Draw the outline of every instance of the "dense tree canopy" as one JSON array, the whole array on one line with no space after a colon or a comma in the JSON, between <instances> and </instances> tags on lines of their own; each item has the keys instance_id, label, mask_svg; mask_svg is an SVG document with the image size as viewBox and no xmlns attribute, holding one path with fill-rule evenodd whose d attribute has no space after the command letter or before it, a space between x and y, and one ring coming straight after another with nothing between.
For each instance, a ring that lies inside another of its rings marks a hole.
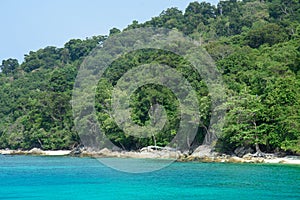
<instances>
[{"instance_id":1,"label":"dense tree canopy","mask_svg":"<svg viewBox=\"0 0 300 200\"><path fill-rule=\"evenodd\" d=\"M215 61L226 85L227 99L222 107L227 111L225 124L218 138L216 148L221 151L232 152L238 147L250 147L257 151L300 153L300 4L298 0L228 0L219 2L217 6L204 2L191 2L183 12L175 8L170 8L145 23L140 23L134 20L125 30L143 27L162 27L178 30L198 41L207 51ZM78 39L72 39L65 44L63 48L51 47L46 47L35 52L31 51L25 55L23 63L19 64L17 60L12 58L2 61L0 77L0 148L25 149L36 147L44 149L69 149L80 145L79 137L74 127L71 104L73 84L80 65L85 57L97 46L101 45L106 39L120 33L120 29L112 28L108 36L95 36L84 40ZM149 108L156 103L162 104L167 111L169 122L167 126L155 137L139 139L124 134L106 111L111 97L110 92L122 73L128 69L141 64L154 62L176 66L194 85L202 108L204 108L202 119L194 145L201 144L207 131L211 114L210 105L210 96L204 82L189 70L189 64L173 55L168 53L155 51L141 52L137 51L120 58L113 63L110 70L106 72L105 77L99 81L96 105L97 115L103 129L111 141L121 148L128 149L138 149L148 145L166 145L176 133L178 126L178 102L172 92L166 88L155 85L147 85L137 90L131 98L133 111L132 117L135 124L146 125L150 121Z\"/></svg>"}]
</instances>

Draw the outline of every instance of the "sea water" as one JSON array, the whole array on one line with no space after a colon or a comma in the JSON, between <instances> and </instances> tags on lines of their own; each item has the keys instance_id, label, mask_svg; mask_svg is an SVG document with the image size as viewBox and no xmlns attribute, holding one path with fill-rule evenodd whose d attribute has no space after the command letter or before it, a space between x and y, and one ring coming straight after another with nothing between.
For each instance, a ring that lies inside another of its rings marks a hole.
<instances>
[{"instance_id":1,"label":"sea water","mask_svg":"<svg viewBox=\"0 0 300 200\"><path fill-rule=\"evenodd\" d=\"M147 173L127 173L112 169L102 164L96 159L91 158L59 157L17 156L0 156L0 199L60 199L73 200L82 199L86 200L119 199L192 199L203 199L207 200L212 199L270 199L274 200L278 199L282 200L287 199L300 199L300 166L293 165L273 164L240 164L218 163L181 163L175 162L163 169ZM140 162L151 162L152 165L160 161L144 159ZM116 162L118 162L118 158L114 158ZM130 158L125 161L130 162Z\"/></svg>"}]
</instances>

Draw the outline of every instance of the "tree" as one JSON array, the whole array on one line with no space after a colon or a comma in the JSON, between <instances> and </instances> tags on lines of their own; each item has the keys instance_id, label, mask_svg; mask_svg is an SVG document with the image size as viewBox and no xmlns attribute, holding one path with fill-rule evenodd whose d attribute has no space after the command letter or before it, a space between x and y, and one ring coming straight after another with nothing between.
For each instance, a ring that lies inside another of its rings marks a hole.
<instances>
[{"instance_id":1,"label":"tree","mask_svg":"<svg viewBox=\"0 0 300 200\"><path fill-rule=\"evenodd\" d=\"M271 24L266 24L255 28L249 31L245 39L246 40L248 45L253 48L257 48L262 45L265 44L267 44L271 46L277 43L287 40L287 35L284 30L279 26L276 24L275 24L269 23Z\"/></svg>"},{"instance_id":2,"label":"tree","mask_svg":"<svg viewBox=\"0 0 300 200\"><path fill-rule=\"evenodd\" d=\"M19 66L18 60L16 59L8 58L10 59L4 60L2 62L2 66L1 64L0 68L2 72L3 73L7 75L12 74L14 73Z\"/></svg>"},{"instance_id":3,"label":"tree","mask_svg":"<svg viewBox=\"0 0 300 200\"><path fill-rule=\"evenodd\" d=\"M299 5L299 1L297 0L267 0L270 2L269 5L269 12L271 17L277 19L281 21L286 19L291 20L298 20L300 19L299 10L300 6Z\"/></svg>"},{"instance_id":4,"label":"tree","mask_svg":"<svg viewBox=\"0 0 300 200\"><path fill-rule=\"evenodd\" d=\"M272 148L281 148L285 150L290 150L295 152L299 152L299 149L297 145L300 141L300 123L299 119L300 99L300 93L299 89L300 83L298 79L292 75L288 75L290 76L276 78L275 80L269 82L266 88L266 91L264 97L264 103L268 109L265 110L266 114L266 120L268 123L273 125L272 133L268 139L268 143L274 147Z\"/></svg>"},{"instance_id":5,"label":"tree","mask_svg":"<svg viewBox=\"0 0 300 200\"><path fill-rule=\"evenodd\" d=\"M246 3L243 5L242 6L242 19L245 23L246 26L250 28L255 22L266 21L269 17L268 5L264 2L259 1L255 0L256 1L251 1Z\"/></svg>"},{"instance_id":6,"label":"tree","mask_svg":"<svg viewBox=\"0 0 300 200\"><path fill-rule=\"evenodd\" d=\"M216 8L209 3L204 2L198 3L200 2L193 2L189 4L185 11L184 16L185 24L184 31L186 34L190 34L193 33L194 29L201 23L205 24L203 25L208 25L209 21L209 19L215 18L216 14L215 13Z\"/></svg>"},{"instance_id":7,"label":"tree","mask_svg":"<svg viewBox=\"0 0 300 200\"><path fill-rule=\"evenodd\" d=\"M64 48L68 49L70 60L73 61L77 60L83 57L88 55L90 51L94 48L99 44L103 42L106 38L105 36L95 36L91 38L86 38L85 40L77 39L72 39L64 45Z\"/></svg>"},{"instance_id":8,"label":"tree","mask_svg":"<svg viewBox=\"0 0 300 200\"><path fill-rule=\"evenodd\" d=\"M134 23L129 27L145 27L143 26L149 27L147 26L154 27L164 27L170 29L177 28L175 29L181 30L184 22L183 19L183 15L182 11L178 10L179 9L172 7L174 8L169 8L161 12L159 16L158 17L154 17L149 21L148 21L143 24L138 24Z\"/></svg>"},{"instance_id":9,"label":"tree","mask_svg":"<svg viewBox=\"0 0 300 200\"><path fill-rule=\"evenodd\" d=\"M241 93L231 97L228 101L228 108L229 110L226 119L226 123L223 130L225 135L223 137L229 138L229 142L237 146L247 146L254 147L258 155L262 154L260 145L266 145L266 140L268 132L268 126L263 122L264 114L264 107L261 101L261 97L259 96L250 94L246 87Z\"/></svg>"},{"instance_id":10,"label":"tree","mask_svg":"<svg viewBox=\"0 0 300 200\"><path fill-rule=\"evenodd\" d=\"M115 34L117 34L121 32L120 30L116 28L112 28L109 32L109 36L111 36Z\"/></svg>"}]
</instances>

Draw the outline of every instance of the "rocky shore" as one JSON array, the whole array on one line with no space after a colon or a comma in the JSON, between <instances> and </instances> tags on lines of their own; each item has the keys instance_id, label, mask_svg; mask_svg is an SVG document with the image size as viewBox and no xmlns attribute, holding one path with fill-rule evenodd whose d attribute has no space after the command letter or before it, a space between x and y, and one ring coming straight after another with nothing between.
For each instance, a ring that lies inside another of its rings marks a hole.
<instances>
[{"instance_id":1,"label":"rocky shore","mask_svg":"<svg viewBox=\"0 0 300 200\"><path fill-rule=\"evenodd\" d=\"M295 164L300 165L300 157L287 156L285 157L274 157L270 158L262 157L256 157L253 155L248 154L242 157L233 156L223 154L225 155L211 156L205 156L201 157L193 156L181 157L177 160L179 161L186 162L198 161L196 162L209 162L228 163L270 163L274 164L278 163L287 164Z\"/></svg>"},{"instance_id":2,"label":"rocky shore","mask_svg":"<svg viewBox=\"0 0 300 200\"><path fill-rule=\"evenodd\" d=\"M95 151L84 149L78 150L68 150L46 151L39 149L35 148L31 150L27 151L19 150L11 150L7 149L3 150L0 150L0 154L5 155L24 155L47 156L68 156L91 157L115 157L120 158L161 159L174 159L179 162L208 162L231 163L270 163L274 164L278 163L287 164L295 164L300 165L300 156L292 156L278 157L273 154L265 154L262 156L257 156L256 154L248 153L242 156L222 154L215 152L208 146L202 145L195 150L192 154L188 154L188 152L183 153L179 151L173 149L148 147L144 148L140 151L112 151L105 148L99 151Z\"/></svg>"},{"instance_id":3,"label":"rocky shore","mask_svg":"<svg viewBox=\"0 0 300 200\"><path fill-rule=\"evenodd\" d=\"M274 154L270 154L264 153L261 155L259 155L255 153L249 149L238 149L231 155L223 154L216 152L209 146L205 145L201 145L190 155L182 154L177 161L188 162L207 162L230 163L271 163L275 164L277 163L292 164L296 164L300 165L300 157L298 156L289 156L279 157Z\"/></svg>"}]
</instances>

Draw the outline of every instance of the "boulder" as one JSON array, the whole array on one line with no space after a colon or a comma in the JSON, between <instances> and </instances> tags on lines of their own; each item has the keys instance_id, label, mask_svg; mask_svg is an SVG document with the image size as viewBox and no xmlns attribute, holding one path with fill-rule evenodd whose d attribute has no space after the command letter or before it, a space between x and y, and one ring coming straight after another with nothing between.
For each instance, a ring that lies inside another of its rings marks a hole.
<instances>
[{"instance_id":1,"label":"boulder","mask_svg":"<svg viewBox=\"0 0 300 200\"><path fill-rule=\"evenodd\" d=\"M4 149L6 150L0 150L0 154L5 155L9 155L13 154L13 151L8 149Z\"/></svg>"},{"instance_id":2,"label":"boulder","mask_svg":"<svg viewBox=\"0 0 300 200\"><path fill-rule=\"evenodd\" d=\"M247 154L251 154L255 152L254 151L251 147L239 147L234 150L234 154L239 157L242 157Z\"/></svg>"},{"instance_id":3,"label":"boulder","mask_svg":"<svg viewBox=\"0 0 300 200\"><path fill-rule=\"evenodd\" d=\"M249 153L245 154L242 158L246 160L251 160L253 158L253 154Z\"/></svg>"},{"instance_id":4,"label":"boulder","mask_svg":"<svg viewBox=\"0 0 300 200\"><path fill-rule=\"evenodd\" d=\"M232 156L234 157L230 157L228 160L228 162L235 163L240 163L244 162L244 159L236 156Z\"/></svg>"},{"instance_id":5,"label":"boulder","mask_svg":"<svg viewBox=\"0 0 300 200\"><path fill-rule=\"evenodd\" d=\"M103 149L98 152L100 155L108 156L111 156L112 152L108 149L106 148Z\"/></svg>"},{"instance_id":6,"label":"boulder","mask_svg":"<svg viewBox=\"0 0 300 200\"><path fill-rule=\"evenodd\" d=\"M83 152L81 148L77 147L78 148L74 148L70 153L70 155L74 156L78 156L79 155Z\"/></svg>"},{"instance_id":7,"label":"boulder","mask_svg":"<svg viewBox=\"0 0 300 200\"><path fill-rule=\"evenodd\" d=\"M40 155L44 154L42 150L38 148L34 148L29 151L27 152L30 154Z\"/></svg>"},{"instance_id":8,"label":"boulder","mask_svg":"<svg viewBox=\"0 0 300 200\"><path fill-rule=\"evenodd\" d=\"M212 157L213 155L213 151L211 146L207 145L202 145L197 148L195 150L192 154L193 157Z\"/></svg>"}]
</instances>

